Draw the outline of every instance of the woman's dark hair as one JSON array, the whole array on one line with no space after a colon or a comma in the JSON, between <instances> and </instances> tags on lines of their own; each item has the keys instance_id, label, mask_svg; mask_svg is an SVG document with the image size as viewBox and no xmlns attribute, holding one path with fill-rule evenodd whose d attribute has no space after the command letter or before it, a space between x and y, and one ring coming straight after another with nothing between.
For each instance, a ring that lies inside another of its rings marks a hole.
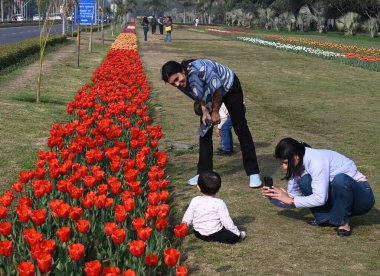
<instances>
[{"instance_id":1,"label":"woman's dark hair","mask_svg":"<svg viewBox=\"0 0 380 276\"><path fill-rule=\"evenodd\" d=\"M147 16L143 17L143 23L148 24L149 24L148 18L146 17Z\"/></svg>"},{"instance_id":2,"label":"woman's dark hair","mask_svg":"<svg viewBox=\"0 0 380 276\"><path fill-rule=\"evenodd\" d=\"M163 81L167 82L171 75L181 72L185 72L186 75L187 73L187 67L189 64L190 63L196 59L190 59L188 60L184 60L180 63L179 63L175 61L169 61L167 62L163 65L161 70L162 78Z\"/></svg>"},{"instance_id":3,"label":"woman's dark hair","mask_svg":"<svg viewBox=\"0 0 380 276\"><path fill-rule=\"evenodd\" d=\"M304 142L300 142L292 138L288 137L280 140L275 149L275 158L279 160L288 160L288 165L286 174L283 179L289 180L295 176L301 175L303 171L303 159L305 152L305 147L312 147ZM297 165L295 165L294 160L295 155L299 156L299 161Z\"/></svg>"},{"instance_id":4,"label":"woman's dark hair","mask_svg":"<svg viewBox=\"0 0 380 276\"><path fill-rule=\"evenodd\" d=\"M199 174L198 183L200 190L203 194L210 195L215 195L219 190L221 186L221 178L219 174L215 172L205 172Z\"/></svg>"}]
</instances>

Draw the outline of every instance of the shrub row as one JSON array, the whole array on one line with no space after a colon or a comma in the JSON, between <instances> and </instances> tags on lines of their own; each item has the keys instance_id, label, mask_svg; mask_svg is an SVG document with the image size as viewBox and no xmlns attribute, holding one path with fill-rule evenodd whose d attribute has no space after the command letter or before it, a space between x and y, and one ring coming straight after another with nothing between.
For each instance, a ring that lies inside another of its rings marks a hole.
<instances>
[{"instance_id":1,"label":"shrub row","mask_svg":"<svg viewBox=\"0 0 380 276\"><path fill-rule=\"evenodd\" d=\"M38 53L40 49L40 38L35 38L33 39L29 39L18 42L8 44L0 46L0 70L12 65L19 63L26 58L31 55ZM51 46L57 44L66 42L66 36L62 35L53 35L48 38L47 46Z\"/></svg>"}]
</instances>

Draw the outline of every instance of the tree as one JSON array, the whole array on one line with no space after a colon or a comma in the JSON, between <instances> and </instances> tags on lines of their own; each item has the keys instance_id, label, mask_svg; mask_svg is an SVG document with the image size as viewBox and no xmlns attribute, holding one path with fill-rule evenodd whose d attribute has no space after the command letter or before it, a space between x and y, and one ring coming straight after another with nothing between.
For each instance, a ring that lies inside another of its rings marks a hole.
<instances>
[{"instance_id":1,"label":"tree","mask_svg":"<svg viewBox=\"0 0 380 276\"><path fill-rule=\"evenodd\" d=\"M165 9L167 7L166 2L165 0L145 0L144 2L144 6L148 11L152 13L152 15L156 15L157 11L160 10Z\"/></svg>"}]
</instances>

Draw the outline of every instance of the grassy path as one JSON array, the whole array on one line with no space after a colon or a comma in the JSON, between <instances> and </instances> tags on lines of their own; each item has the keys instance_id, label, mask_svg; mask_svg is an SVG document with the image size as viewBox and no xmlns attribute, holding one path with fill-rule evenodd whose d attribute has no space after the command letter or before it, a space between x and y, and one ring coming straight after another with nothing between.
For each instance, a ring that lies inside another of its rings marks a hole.
<instances>
[{"instance_id":1,"label":"grassy path","mask_svg":"<svg viewBox=\"0 0 380 276\"><path fill-rule=\"evenodd\" d=\"M162 125L165 135L160 147L168 147L173 143L195 145L194 151L184 152L170 152L171 167L169 172L172 183L176 184L177 219L180 220L191 198L197 194L197 189L186 185L186 180L196 173L198 135L197 137L198 118L192 113L192 101L161 81L160 68L167 61L203 57L215 59L233 68L241 80L245 95L248 122L256 144L262 175L273 175L277 186L286 186L280 179L284 174L272 156L274 147L281 137L290 136L303 140L315 147L335 149L352 158L371 181L375 194L379 193L380 162L378 153L380 132L378 125L380 98L378 91L378 74L324 60L258 47L205 34L174 29L172 44L165 44L161 35L148 35L148 42L144 42L139 29L140 53L147 74L152 86L152 99L156 112L156 121ZM261 197L259 191L249 189L239 152L231 157L214 157L214 169L221 174L223 182L219 196L227 202L231 216L239 227L247 230L248 240L233 246L204 243L190 235L184 244L184 249L188 254L185 258L185 263L194 275L354 275L360 274L377 275L380 268L378 262L379 255L380 221L379 205L366 216L354 218L352 222L354 235L348 239L340 239L332 228L315 228L304 224L311 216L308 210L281 210L272 206ZM237 138L234 149L238 149ZM217 147L217 138L213 145Z\"/></svg>"},{"instance_id":2,"label":"grassy path","mask_svg":"<svg viewBox=\"0 0 380 276\"><path fill-rule=\"evenodd\" d=\"M9 187L17 180L19 171L34 168L38 150L47 150L46 144L51 126L54 122L63 122L67 119L66 104L72 101L77 92L85 83L90 81L93 72L108 52L114 39L109 32L106 32L106 42L103 46L94 33L93 53L88 53L88 34L82 33L80 64L80 68L76 68L76 52L75 43L60 48L56 51L45 56L41 95L41 104L34 104L37 88L38 62L18 69L9 74L0 76L0 135L1 139L0 148L0 192Z\"/></svg>"}]
</instances>

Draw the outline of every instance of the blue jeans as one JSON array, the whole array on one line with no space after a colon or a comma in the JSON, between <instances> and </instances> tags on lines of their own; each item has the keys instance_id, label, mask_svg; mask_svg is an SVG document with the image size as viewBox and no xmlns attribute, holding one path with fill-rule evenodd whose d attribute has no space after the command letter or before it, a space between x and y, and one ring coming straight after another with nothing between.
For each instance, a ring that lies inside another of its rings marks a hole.
<instances>
[{"instance_id":1,"label":"blue jeans","mask_svg":"<svg viewBox=\"0 0 380 276\"><path fill-rule=\"evenodd\" d=\"M167 31L169 32L166 32L166 35L165 42L172 42L171 31Z\"/></svg>"},{"instance_id":2,"label":"blue jeans","mask_svg":"<svg viewBox=\"0 0 380 276\"><path fill-rule=\"evenodd\" d=\"M220 132L220 146L221 150L228 152L232 152L233 150L233 143L232 130L231 132L232 126L232 121L230 117L231 116L228 116L226 121L225 122L222 126Z\"/></svg>"},{"instance_id":3,"label":"blue jeans","mask_svg":"<svg viewBox=\"0 0 380 276\"><path fill-rule=\"evenodd\" d=\"M144 33L144 41L147 41L147 34L149 30L149 28L147 27L143 27Z\"/></svg>"},{"instance_id":4,"label":"blue jeans","mask_svg":"<svg viewBox=\"0 0 380 276\"><path fill-rule=\"evenodd\" d=\"M329 221L332 224L338 226L343 225L348 222L349 218L353 216L363 215L370 211L375 202L374 195L368 182L358 182L346 174L337 174L329 186L329 193L328 200L325 205L311 208L310 209L318 224ZM311 184L312 180L311 176L308 174L301 177L300 184L300 189L304 196L307 196L312 194Z\"/></svg>"}]
</instances>

